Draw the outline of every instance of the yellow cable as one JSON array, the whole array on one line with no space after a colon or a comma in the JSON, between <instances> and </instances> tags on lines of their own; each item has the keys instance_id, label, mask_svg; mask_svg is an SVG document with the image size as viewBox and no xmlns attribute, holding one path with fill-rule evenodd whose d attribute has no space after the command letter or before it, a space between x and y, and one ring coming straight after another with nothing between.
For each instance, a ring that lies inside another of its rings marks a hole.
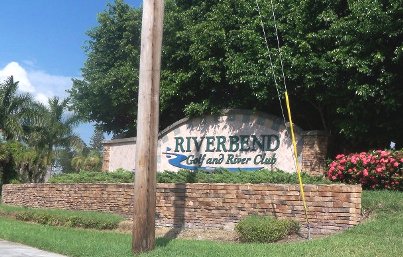
<instances>
[{"instance_id":1,"label":"yellow cable","mask_svg":"<svg viewBox=\"0 0 403 257\"><path fill-rule=\"evenodd\" d=\"M294 134L293 124L291 114L288 95L287 91L285 91L285 95L287 108L290 125L290 128L293 146L294 150L294 154L296 166L299 182L301 195L302 197L305 214L305 218L308 225L309 226L308 214L304 191L303 186L301 175L300 167L298 162L297 149L296 142Z\"/></svg>"}]
</instances>

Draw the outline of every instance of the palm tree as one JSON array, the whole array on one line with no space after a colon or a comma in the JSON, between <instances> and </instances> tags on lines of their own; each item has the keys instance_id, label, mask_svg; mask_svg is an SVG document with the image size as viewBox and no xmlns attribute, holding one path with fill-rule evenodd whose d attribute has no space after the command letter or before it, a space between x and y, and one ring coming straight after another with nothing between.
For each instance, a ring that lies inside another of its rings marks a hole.
<instances>
[{"instance_id":1,"label":"palm tree","mask_svg":"<svg viewBox=\"0 0 403 257\"><path fill-rule=\"evenodd\" d=\"M42 136L39 144L43 149L48 157L48 159L51 163L50 168L52 169L61 150L72 146L76 148L83 148L83 141L72 130L78 125L79 121L76 115L66 112L68 107L68 99L61 100L57 97L54 97L49 100L47 110L44 115L42 121L43 122L41 132Z\"/></svg>"},{"instance_id":2,"label":"palm tree","mask_svg":"<svg viewBox=\"0 0 403 257\"><path fill-rule=\"evenodd\" d=\"M84 167L86 156L82 153L84 152L79 152L81 153L78 153L72 158L71 163L72 166L76 172L80 172L81 170L85 170Z\"/></svg>"},{"instance_id":3,"label":"palm tree","mask_svg":"<svg viewBox=\"0 0 403 257\"><path fill-rule=\"evenodd\" d=\"M33 101L29 94L17 94L18 84L11 76L2 83L0 83L0 127L7 142L15 141L14 147L12 153L12 159L22 180L32 182L41 182L44 180L46 173L51 172L60 151L65 148L73 145L77 148L83 147L82 141L78 136L73 133L73 128L77 125L79 121L75 115L67 112L68 103L68 99L61 100L57 97L49 99L48 106Z\"/></svg>"},{"instance_id":4,"label":"palm tree","mask_svg":"<svg viewBox=\"0 0 403 257\"><path fill-rule=\"evenodd\" d=\"M15 139L21 138L24 133L24 124L28 122L32 117L32 97L28 94L18 94L17 96L18 82L14 82L13 76L11 76L2 83L0 83L0 129L3 135L6 140Z\"/></svg>"},{"instance_id":5,"label":"palm tree","mask_svg":"<svg viewBox=\"0 0 403 257\"><path fill-rule=\"evenodd\" d=\"M21 155L20 160L24 161L25 165L20 166L20 177L24 174L28 174L28 176L23 176L31 182L44 182L46 175L50 176L53 172L58 162L59 155L61 155L63 150L67 149L71 146L78 148L82 147L83 143L79 137L73 133L73 129L77 125L79 121L75 115L67 112L68 99L60 100L57 96L48 100L48 106L38 103L34 103L32 109L33 117L32 121L25 128L26 132L22 140L30 148L26 148L27 154L30 152L30 156Z\"/></svg>"},{"instance_id":6,"label":"palm tree","mask_svg":"<svg viewBox=\"0 0 403 257\"><path fill-rule=\"evenodd\" d=\"M102 158L101 153L96 149L92 149L86 148L81 151L77 152L75 156L72 158L71 163L72 167L77 171L99 171L101 170L102 162Z\"/></svg>"},{"instance_id":7,"label":"palm tree","mask_svg":"<svg viewBox=\"0 0 403 257\"><path fill-rule=\"evenodd\" d=\"M4 82L0 82L0 142L3 154L0 154L0 169L2 172L3 182L9 182L9 179L16 178L17 174L16 166L19 166L20 163L17 164L18 158L23 152L18 152L19 149L24 151L26 149L15 147L17 144L21 144L21 140L25 133L25 129L34 119L34 114L33 101L31 95L27 94L17 94L18 82L15 82L13 76L9 76Z\"/></svg>"}]
</instances>

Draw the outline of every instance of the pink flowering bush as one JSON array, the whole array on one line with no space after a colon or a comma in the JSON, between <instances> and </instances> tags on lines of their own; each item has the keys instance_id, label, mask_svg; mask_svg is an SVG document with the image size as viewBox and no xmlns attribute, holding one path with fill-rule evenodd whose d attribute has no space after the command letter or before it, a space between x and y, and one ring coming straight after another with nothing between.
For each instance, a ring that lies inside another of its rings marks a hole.
<instances>
[{"instance_id":1,"label":"pink flowering bush","mask_svg":"<svg viewBox=\"0 0 403 257\"><path fill-rule=\"evenodd\" d=\"M364 189L387 189L403 191L403 151L376 150L371 152L365 152L346 155L342 154L337 155L335 160L330 163L326 176L332 181L337 181L350 184L362 184Z\"/></svg>"}]
</instances>

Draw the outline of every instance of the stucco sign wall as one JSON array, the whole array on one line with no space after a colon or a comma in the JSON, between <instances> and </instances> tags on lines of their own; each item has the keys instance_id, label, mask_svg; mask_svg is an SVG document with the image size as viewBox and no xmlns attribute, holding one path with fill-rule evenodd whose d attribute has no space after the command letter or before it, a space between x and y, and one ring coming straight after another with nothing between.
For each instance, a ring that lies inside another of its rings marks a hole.
<instances>
[{"instance_id":1,"label":"stucco sign wall","mask_svg":"<svg viewBox=\"0 0 403 257\"><path fill-rule=\"evenodd\" d=\"M197 118L183 119L173 124L160 133L158 145L158 171L168 170L175 171L180 169L197 170L213 170L219 168L223 168L233 171L243 170L252 171L262 169L279 169L295 173L295 164L292 149L292 144L288 129L280 118L266 114L243 110L228 110L217 116L210 115ZM135 138L106 141L104 145L106 150L104 168L106 170L114 170L118 168L123 168L131 170L135 169L134 165L135 151ZM302 143L301 130L297 126L296 131L299 161L301 162Z\"/></svg>"},{"instance_id":2,"label":"stucco sign wall","mask_svg":"<svg viewBox=\"0 0 403 257\"><path fill-rule=\"evenodd\" d=\"M261 114L256 114L246 111L234 110L227 112L220 116L206 116L199 118L195 118L176 123L161 133L161 138L159 142L159 168L170 170L186 169L193 170L213 170L217 168L224 168L231 171L246 170L250 171L262 169L263 168L272 169L276 168L289 171L295 171L292 151L292 147L288 132L282 120L272 116ZM300 141L300 135L296 138Z\"/></svg>"}]
</instances>

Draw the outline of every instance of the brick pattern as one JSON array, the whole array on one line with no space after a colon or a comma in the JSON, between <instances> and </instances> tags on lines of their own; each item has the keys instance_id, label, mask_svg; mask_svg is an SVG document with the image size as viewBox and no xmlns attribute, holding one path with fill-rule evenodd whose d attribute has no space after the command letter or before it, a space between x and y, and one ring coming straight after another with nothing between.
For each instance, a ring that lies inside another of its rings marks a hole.
<instances>
[{"instance_id":1,"label":"brick pattern","mask_svg":"<svg viewBox=\"0 0 403 257\"><path fill-rule=\"evenodd\" d=\"M301 169L309 174L314 175L321 175L326 169L326 160L329 141L329 136L325 134L315 133L311 134L307 134L303 135L302 160L302 165Z\"/></svg>"},{"instance_id":2,"label":"brick pattern","mask_svg":"<svg viewBox=\"0 0 403 257\"><path fill-rule=\"evenodd\" d=\"M107 144L104 144L103 147L103 156L102 171L109 171L110 156L111 146Z\"/></svg>"},{"instance_id":3,"label":"brick pattern","mask_svg":"<svg viewBox=\"0 0 403 257\"><path fill-rule=\"evenodd\" d=\"M232 229L238 221L249 214L272 215L281 218L290 218L300 221L304 226L305 220L303 204L300 198L298 185L276 184L200 184L158 184L156 200L157 204L156 219L157 226L169 226L184 227ZM133 198L133 184L22 184L20 185L3 185L3 203L12 205L80 210L91 210L117 213L130 218L132 214ZM346 185L305 185L305 193L309 210L308 215L313 234L325 234L351 227L359 223L361 216L361 187Z\"/></svg>"}]
</instances>

